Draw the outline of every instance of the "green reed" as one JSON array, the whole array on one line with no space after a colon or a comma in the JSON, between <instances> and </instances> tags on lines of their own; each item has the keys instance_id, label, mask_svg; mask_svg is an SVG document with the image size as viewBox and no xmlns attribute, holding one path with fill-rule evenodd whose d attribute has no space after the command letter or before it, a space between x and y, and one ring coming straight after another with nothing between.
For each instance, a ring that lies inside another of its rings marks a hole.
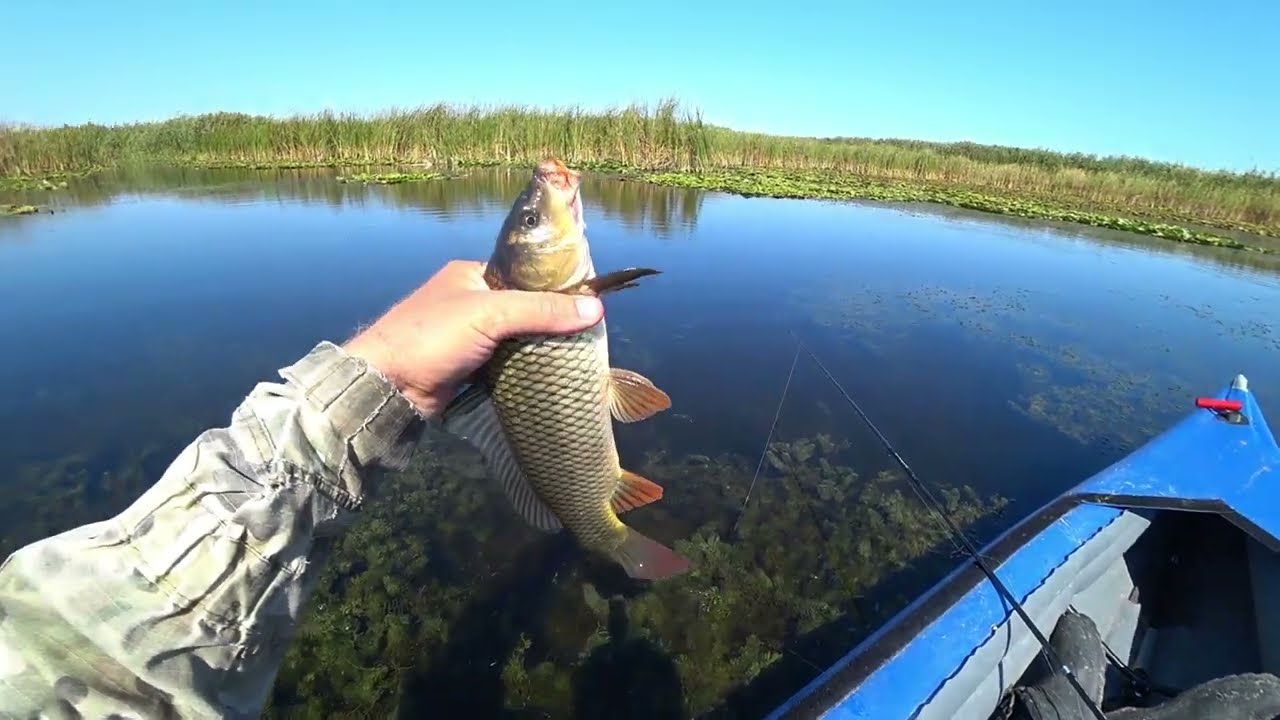
<instances>
[{"instance_id":1,"label":"green reed","mask_svg":"<svg viewBox=\"0 0 1280 720\"><path fill-rule=\"evenodd\" d=\"M458 107L443 105L403 110L396 109L368 116L327 112L312 115L277 118L228 113L181 117L162 122L107 126L93 124L40 129L12 128L0 131L0 175L36 175L137 161L154 161L243 166L388 164L393 163L452 164L528 163L554 153L569 162L610 161L632 166L689 168L697 164L703 126L695 116L679 114L675 102L665 102L654 108L638 106L592 114L575 108L543 111L514 107Z\"/></svg>"},{"instance_id":2,"label":"green reed","mask_svg":"<svg viewBox=\"0 0 1280 720\"><path fill-rule=\"evenodd\" d=\"M329 112L278 118L226 112L176 118L164 121L110 126L95 124L49 128L0 127L0 176L32 178L82 171L133 162L159 162L210 166L285 167L416 164L432 166L530 164L551 153L583 166L694 172L731 169L758 169L799 172L820 171L882 181L936 185L1002 196L1045 201L1074 210L1113 213L1280 235L1280 179L1274 173L1210 171L1128 157L1106 157L964 143L937 143L892 139L786 137L736 131L705 124L699 111L686 111L673 99L655 104L597 111L574 108L535 109L517 106L459 106L443 104L364 115Z\"/></svg>"}]
</instances>

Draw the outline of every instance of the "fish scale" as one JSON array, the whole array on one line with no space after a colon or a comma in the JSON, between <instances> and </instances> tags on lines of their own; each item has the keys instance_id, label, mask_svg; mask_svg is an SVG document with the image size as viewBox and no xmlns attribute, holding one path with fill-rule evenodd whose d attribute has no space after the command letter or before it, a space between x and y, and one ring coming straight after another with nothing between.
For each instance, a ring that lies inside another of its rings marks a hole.
<instances>
[{"instance_id":1,"label":"fish scale","mask_svg":"<svg viewBox=\"0 0 1280 720\"><path fill-rule=\"evenodd\" d=\"M598 349L604 331L603 323L590 331L567 337L545 336L501 343L488 367L489 389L516 458L537 494L581 541L607 551L621 544L626 530L607 505L617 486L617 453L609 427L607 362Z\"/></svg>"}]
</instances>

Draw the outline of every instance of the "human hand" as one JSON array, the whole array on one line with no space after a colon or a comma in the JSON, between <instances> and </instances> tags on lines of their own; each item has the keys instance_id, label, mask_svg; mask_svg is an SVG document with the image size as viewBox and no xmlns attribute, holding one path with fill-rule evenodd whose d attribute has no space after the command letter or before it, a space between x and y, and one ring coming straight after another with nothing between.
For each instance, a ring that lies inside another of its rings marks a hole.
<instances>
[{"instance_id":1,"label":"human hand","mask_svg":"<svg viewBox=\"0 0 1280 720\"><path fill-rule=\"evenodd\" d=\"M605 310L597 297L511 290L491 290L483 280L484 263L454 260L344 345L349 354L363 359L387 377L421 413L431 417L440 413L470 374L488 360L501 340L524 334L570 334L590 328L602 320Z\"/></svg>"}]
</instances>

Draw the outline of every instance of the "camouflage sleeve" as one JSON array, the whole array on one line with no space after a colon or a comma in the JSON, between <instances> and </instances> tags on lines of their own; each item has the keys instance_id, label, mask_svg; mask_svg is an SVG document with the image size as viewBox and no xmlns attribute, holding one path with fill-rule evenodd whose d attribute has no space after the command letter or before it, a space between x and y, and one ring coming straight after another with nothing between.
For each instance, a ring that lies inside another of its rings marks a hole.
<instances>
[{"instance_id":1,"label":"camouflage sleeve","mask_svg":"<svg viewBox=\"0 0 1280 720\"><path fill-rule=\"evenodd\" d=\"M425 424L423 418L379 373L327 341L281 373L286 383L260 383L233 413L230 426L205 432L184 449L155 484L117 517L73 529L19 549L0 566L0 717L258 717L332 538L344 529L380 471L405 467Z\"/></svg>"}]
</instances>

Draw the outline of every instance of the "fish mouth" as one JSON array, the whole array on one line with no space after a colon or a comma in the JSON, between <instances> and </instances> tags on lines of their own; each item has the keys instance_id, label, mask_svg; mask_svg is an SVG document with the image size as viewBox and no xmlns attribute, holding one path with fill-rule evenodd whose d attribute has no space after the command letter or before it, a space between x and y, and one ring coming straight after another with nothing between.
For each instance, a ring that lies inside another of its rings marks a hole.
<instances>
[{"instance_id":1,"label":"fish mouth","mask_svg":"<svg viewBox=\"0 0 1280 720\"><path fill-rule=\"evenodd\" d=\"M559 194L562 198L567 197L565 204L569 211L574 227L583 228L581 193L581 173L569 168L557 158L550 157L540 162L534 172L535 179L539 182L544 184Z\"/></svg>"},{"instance_id":2,"label":"fish mouth","mask_svg":"<svg viewBox=\"0 0 1280 720\"><path fill-rule=\"evenodd\" d=\"M556 158L548 158L540 163L535 171L535 177L563 193L577 195L579 188L581 176L579 172L569 168Z\"/></svg>"}]
</instances>

